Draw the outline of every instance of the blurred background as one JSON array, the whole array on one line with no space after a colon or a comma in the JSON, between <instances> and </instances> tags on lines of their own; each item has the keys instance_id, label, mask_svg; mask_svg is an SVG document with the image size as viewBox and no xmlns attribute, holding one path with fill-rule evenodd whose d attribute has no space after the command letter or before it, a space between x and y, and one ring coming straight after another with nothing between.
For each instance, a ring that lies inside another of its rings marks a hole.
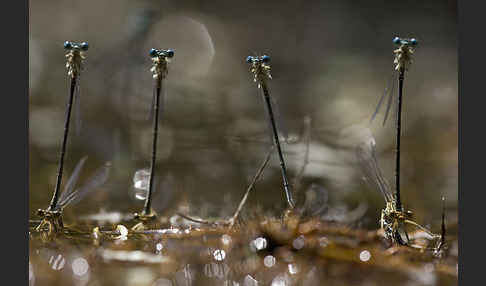
<instances>
[{"instance_id":1,"label":"blurred background","mask_svg":"<svg viewBox=\"0 0 486 286\"><path fill-rule=\"evenodd\" d=\"M168 216L181 209L200 217L226 217L234 211L246 188L271 146L268 125L262 98L244 60L249 55L271 55L272 77L269 88L280 114L279 126L289 133L289 143L282 145L290 177L294 178L305 162L304 117L311 117L309 161L304 171L301 188L293 190L301 206L307 190L318 185L329 199L320 199L337 213L359 209L364 213L359 226L375 229L384 202L379 192L368 187L364 182L355 157L354 147L373 135L376 139L381 168L392 187L394 170L394 113L383 128L383 111L371 125L369 120L393 72L393 37L415 37L419 42L412 65L405 78L402 126L402 200L406 209L414 210L418 221L438 230L441 211L441 196L445 196L449 220L456 220L458 185L457 13L454 1L227 1L93 1L30 1L29 61L30 113L29 129L30 183L29 203L31 218L37 209L47 207L54 188L69 88L63 46L64 41L88 41L90 46L82 73L79 108L82 120L81 132L77 135L71 128L64 183L78 161L85 155L89 156L80 183L105 161L112 161L113 169L108 183L77 205L66 209L66 214L71 217L102 211L139 212L143 206L144 192L134 187L134 174L150 165L152 122L147 119L152 99L151 63L148 53L150 48L175 49L175 56L169 66L164 107L160 122L154 209ZM276 153L249 200L249 205L282 211L285 205L278 158Z\"/></svg>"}]
</instances>

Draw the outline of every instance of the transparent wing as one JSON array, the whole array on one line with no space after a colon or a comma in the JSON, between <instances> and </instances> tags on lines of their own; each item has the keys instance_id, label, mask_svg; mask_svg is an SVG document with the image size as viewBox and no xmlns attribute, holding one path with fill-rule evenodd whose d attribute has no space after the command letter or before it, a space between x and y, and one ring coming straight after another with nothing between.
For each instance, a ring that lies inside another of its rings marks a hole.
<instances>
[{"instance_id":1,"label":"transparent wing","mask_svg":"<svg viewBox=\"0 0 486 286\"><path fill-rule=\"evenodd\" d=\"M394 95L395 77L392 76L391 88L390 91L387 106L385 113L383 124L383 126L384 126L388 117L389 113L390 110L393 102Z\"/></svg>"},{"instance_id":2,"label":"transparent wing","mask_svg":"<svg viewBox=\"0 0 486 286\"><path fill-rule=\"evenodd\" d=\"M156 95L157 93L155 80L153 86L152 100L147 119L148 121L152 121L153 120L155 104L156 102Z\"/></svg>"},{"instance_id":3,"label":"transparent wing","mask_svg":"<svg viewBox=\"0 0 486 286\"><path fill-rule=\"evenodd\" d=\"M268 133L269 131L264 134L260 132L257 134L253 134L248 136L230 135L223 135L224 139L230 142L242 143L249 144L272 144L273 140L273 134L271 138L269 138Z\"/></svg>"},{"instance_id":4,"label":"transparent wing","mask_svg":"<svg viewBox=\"0 0 486 286\"><path fill-rule=\"evenodd\" d=\"M75 103L74 101L75 109L75 129L76 135L80 136L82 124L81 106L80 87L80 74L78 74L76 79L76 83L74 95Z\"/></svg>"},{"instance_id":5,"label":"transparent wing","mask_svg":"<svg viewBox=\"0 0 486 286\"><path fill-rule=\"evenodd\" d=\"M393 71L392 74L390 78L390 80L384 90L383 94L380 99L370 120L370 124L376 117L376 116L379 112L381 107L387 96L389 97L388 100L388 105L383 124L385 124L389 109L392 101L393 94L394 80L395 76L394 78L395 73Z\"/></svg>"},{"instance_id":6,"label":"transparent wing","mask_svg":"<svg viewBox=\"0 0 486 286\"><path fill-rule=\"evenodd\" d=\"M74 204L78 202L84 198L88 194L95 190L106 182L108 178L111 167L111 163L107 162L104 166L100 167L87 181L83 186L67 196L64 200L59 203L59 208L63 208L70 204Z\"/></svg>"},{"instance_id":7,"label":"transparent wing","mask_svg":"<svg viewBox=\"0 0 486 286\"><path fill-rule=\"evenodd\" d=\"M161 119L165 109L166 99L166 90L164 82L164 79L162 79L161 84L161 88L159 102L159 120ZM157 84L155 80L154 83L152 99L151 107L149 111L148 120L151 121L153 120L155 109L157 94Z\"/></svg>"},{"instance_id":8,"label":"transparent wing","mask_svg":"<svg viewBox=\"0 0 486 286\"><path fill-rule=\"evenodd\" d=\"M172 174L168 174L160 181L154 186L154 190L158 190L154 193L153 204L154 209L159 212L163 211L168 208L172 198L175 192L176 184L176 180Z\"/></svg>"},{"instance_id":9,"label":"transparent wing","mask_svg":"<svg viewBox=\"0 0 486 286\"><path fill-rule=\"evenodd\" d=\"M366 180L371 187L379 190L382 194L386 202L391 202L393 198L389 190L389 186L386 180L383 176L378 164L376 157L375 140L372 138L369 142L363 143L359 145L356 149L356 154L358 161Z\"/></svg>"},{"instance_id":10,"label":"transparent wing","mask_svg":"<svg viewBox=\"0 0 486 286\"><path fill-rule=\"evenodd\" d=\"M317 216L322 214L326 212L328 208L328 190L321 185L313 183L310 188L306 190L305 195L305 199L303 207L305 213L311 216Z\"/></svg>"},{"instance_id":11,"label":"transparent wing","mask_svg":"<svg viewBox=\"0 0 486 286\"><path fill-rule=\"evenodd\" d=\"M59 198L60 203L64 201L68 197L71 195L77 182L79 178L79 176L87 158L87 156L85 156L78 162L73 172L64 189Z\"/></svg>"}]
</instances>

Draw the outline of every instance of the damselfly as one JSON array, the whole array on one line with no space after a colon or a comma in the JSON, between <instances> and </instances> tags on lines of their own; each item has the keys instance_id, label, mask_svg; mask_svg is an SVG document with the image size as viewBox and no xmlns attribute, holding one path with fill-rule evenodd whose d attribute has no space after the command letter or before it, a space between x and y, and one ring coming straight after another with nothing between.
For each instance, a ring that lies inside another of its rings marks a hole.
<instances>
[{"instance_id":1,"label":"damselfly","mask_svg":"<svg viewBox=\"0 0 486 286\"><path fill-rule=\"evenodd\" d=\"M65 123L64 128L64 132L60 155L58 172L55 189L51 201L50 205L45 212L55 210L58 205L60 189L61 185L64 165L64 158L68 139L71 115L72 107L74 99L78 102L79 88L79 80L83 62L86 57L86 52L88 49L88 42L78 43L67 41L63 45L67 52L66 56L67 60L66 65L68 75L71 79L70 94L67 106ZM52 214L53 217L61 216L56 214ZM79 102L75 105L79 106Z\"/></svg>"},{"instance_id":2,"label":"damselfly","mask_svg":"<svg viewBox=\"0 0 486 286\"><path fill-rule=\"evenodd\" d=\"M359 145L356 150L356 154L359 164L366 179L370 186L380 191L385 201L385 209L382 210L381 214L380 225L385 233L385 237L395 243L403 245L414 246L413 241L409 236L406 230L406 226L409 225L417 228L423 231L435 240L442 237L440 235L434 234L424 227L413 221L413 213L410 211L405 211L396 208L396 197L391 194L389 186L381 171L376 158L376 141L371 137L368 141Z\"/></svg>"},{"instance_id":3,"label":"damselfly","mask_svg":"<svg viewBox=\"0 0 486 286\"><path fill-rule=\"evenodd\" d=\"M47 228L48 232L57 232L63 229L62 213L65 207L75 204L84 198L88 194L96 190L105 183L108 178L112 163L108 162L97 170L94 173L85 183L82 187L75 189L78 180L82 169L86 161L87 157L83 157L78 163L75 168L63 191L60 195L56 204L49 206L49 208L45 210L39 209L38 214L42 219L41 223L38 225L37 230L40 231Z\"/></svg>"},{"instance_id":4,"label":"damselfly","mask_svg":"<svg viewBox=\"0 0 486 286\"><path fill-rule=\"evenodd\" d=\"M396 36L393 40L394 44L399 45L398 49L394 50L395 58L394 57L395 70L398 71L398 94L397 107L396 130L396 150L395 183L395 209L399 211L402 209L400 194L400 149L401 127L402 97L403 99L403 88L405 73L409 68L412 62L412 56L414 52L414 48L417 44L417 40L415 38L407 39L403 39ZM393 101L393 88L394 84L393 81L390 83L391 87L386 88L384 93L378 103L376 109L371 118L371 122L375 118L386 97L388 96L388 101L383 124L385 124ZM392 76L393 80L395 72Z\"/></svg>"},{"instance_id":5,"label":"damselfly","mask_svg":"<svg viewBox=\"0 0 486 286\"><path fill-rule=\"evenodd\" d=\"M291 189L289 183L284 159L282 153L278 132L277 126L276 126L274 113L272 107L272 101L267 85L267 80L271 79L270 68L269 61L270 63L270 58L267 54L260 57L256 56L254 57L248 56L246 60L250 65L250 71L254 76L254 81L258 83L258 88L262 88L263 95L266 105L270 123L271 123L273 134L273 141L276 146L279 157L283 181L287 202L290 208L293 209L295 205L294 201L292 197Z\"/></svg>"},{"instance_id":6,"label":"damselfly","mask_svg":"<svg viewBox=\"0 0 486 286\"><path fill-rule=\"evenodd\" d=\"M152 61L152 65L151 70L154 81L154 85L153 98L151 110L154 114L153 119L153 131L152 152L149 183L148 191L143 210L141 214L135 214L135 218L142 221L142 222L154 219L156 215L152 210L151 206L152 200L151 202L154 185L154 177L156 169L156 152L158 132L159 109L163 109L163 105L165 98L165 92L162 92L162 100L161 97L161 92L163 89L163 84L168 72L168 64L174 55L174 50L162 50L150 49L149 55ZM134 228L138 229L142 225L138 224Z\"/></svg>"},{"instance_id":7,"label":"damselfly","mask_svg":"<svg viewBox=\"0 0 486 286\"><path fill-rule=\"evenodd\" d=\"M66 41L63 46L67 50L66 59L67 57L66 67L71 80L69 101L67 106L63 140L61 150L59 162L59 167L55 190L50 206L50 208L54 208L57 204L63 173L64 157L67 145L70 123L72 107L74 99L78 101L79 89L79 82L83 61L86 57L85 53L88 49L88 43L84 42L79 44L74 42ZM79 106L79 102L75 102L77 106Z\"/></svg>"}]
</instances>

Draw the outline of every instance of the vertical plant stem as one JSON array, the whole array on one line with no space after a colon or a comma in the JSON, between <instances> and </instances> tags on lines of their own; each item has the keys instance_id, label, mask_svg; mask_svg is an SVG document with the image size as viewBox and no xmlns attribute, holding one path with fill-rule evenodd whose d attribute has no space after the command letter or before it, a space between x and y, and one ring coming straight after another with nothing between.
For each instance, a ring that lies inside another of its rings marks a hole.
<instances>
[{"instance_id":1,"label":"vertical plant stem","mask_svg":"<svg viewBox=\"0 0 486 286\"><path fill-rule=\"evenodd\" d=\"M153 190L156 165L156 155L158 132L159 109L160 101L160 95L162 87L162 78L157 76L156 81L156 92L155 105L154 109L153 128L152 154L151 160L151 164L149 184L149 188L147 196L144 207L144 214L147 215L151 213L151 198Z\"/></svg>"},{"instance_id":2,"label":"vertical plant stem","mask_svg":"<svg viewBox=\"0 0 486 286\"><path fill-rule=\"evenodd\" d=\"M271 105L270 96L269 92L265 83L266 82L260 82L262 88L270 119L273 131L275 145L276 145L279 157L281 170L282 174L284 187L287 201L289 207L293 209L295 205L292 196L286 170L285 162L282 153L281 149L277 130L272 109Z\"/></svg>"},{"instance_id":3,"label":"vertical plant stem","mask_svg":"<svg viewBox=\"0 0 486 286\"><path fill-rule=\"evenodd\" d=\"M66 114L63 139L60 156L58 166L58 172L55 190L48 210L54 210L57 205L59 196L63 173L64 157L66 149L69 131L70 120L73 101L74 95L76 88L77 80L76 76L71 78L70 95L67 107Z\"/></svg>"}]
</instances>

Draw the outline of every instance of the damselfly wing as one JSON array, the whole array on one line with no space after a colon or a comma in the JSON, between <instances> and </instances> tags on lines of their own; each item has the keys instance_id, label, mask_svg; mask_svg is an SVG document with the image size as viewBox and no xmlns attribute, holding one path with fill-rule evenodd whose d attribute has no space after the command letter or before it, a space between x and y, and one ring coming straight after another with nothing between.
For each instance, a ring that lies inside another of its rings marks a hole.
<instances>
[{"instance_id":1,"label":"damselfly wing","mask_svg":"<svg viewBox=\"0 0 486 286\"><path fill-rule=\"evenodd\" d=\"M383 196L386 203L393 201L393 196L390 191L388 183L384 177L376 159L376 143L374 138L370 138L367 142L360 144L356 149L356 155L360 166L367 183L373 188L379 190Z\"/></svg>"},{"instance_id":2,"label":"damselfly wing","mask_svg":"<svg viewBox=\"0 0 486 286\"><path fill-rule=\"evenodd\" d=\"M159 120L161 119L164 114L165 110L166 100L167 96L166 85L165 86L164 81L162 78L161 84L161 88L159 102ZM152 121L154 116L156 102L157 92L157 84L155 81L153 84L153 89L152 100L147 119L148 121Z\"/></svg>"},{"instance_id":3,"label":"damselfly wing","mask_svg":"<svg viewBox=\"0 0 486 286\"><path fill-rule=\"evenodd\" d=\"M397 76L396 72L393 71L387 86L385 88L383 93L370 120L370 123L374 120L379 112L382 105L385 100L388 99L385 113L383 123L384 126L386 122L393 102L394 94L394 89Z\"/></svg>"},{"instance_id":4,"label":"damselfly wing","mask_svg":"<svg viewBox=\"0 0 486 286\"><path fill-rule=\"evenodd\" d=\"M79 135L81 132L82 123L81 104L80 89L80 85L81 75L79 74L76 79L76 85L74 93L74 97L75 103L74 101L75 109L75 129L76 135Z\"/></svg>"},{"instance_id":5,"label":"damselfly wing","mask_svg":"<svg viewBox=\"0 0 486 286\"><path fill-rule=\"evenodd\" d=\"M79 176L87 158L88 157L83 157L77 165L72 175L67 184L60 196L59 201L54 210L63 210L66 206L75 204L82 200L85 196L92 192L96 190L106 182L108 178L111 167L111 163L108 162L103 166L97 169L86 181L84 185L77 189L74 188L79 178Z\"/></svg>"}]
</instances>

